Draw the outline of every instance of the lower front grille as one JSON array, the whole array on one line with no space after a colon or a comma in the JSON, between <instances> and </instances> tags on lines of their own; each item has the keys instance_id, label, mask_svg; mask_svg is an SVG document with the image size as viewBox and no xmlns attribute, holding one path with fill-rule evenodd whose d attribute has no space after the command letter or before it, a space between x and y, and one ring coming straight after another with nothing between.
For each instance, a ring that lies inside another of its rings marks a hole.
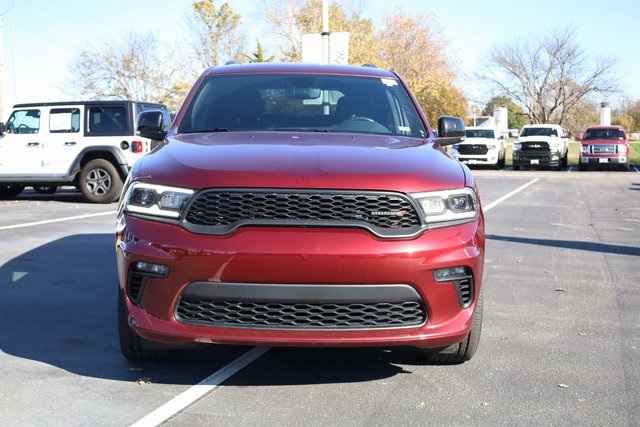
<instances>
[{"instance_id":1,"label":"lower front grille","mask_svg":"<svg viewBox=\"0 0 640 427\"><path fill-rule=\"evenodd\" d=\"M317 285L227 283L193 282L182 293L175 315L179 322L210 326L243 328L328 330L396 328L421 326L427 322L427 313L421 298L414 288L405 284L383 285L339 285L321 284Z\"/></svg>"},{"instance_id":2,"label":"lower front grille","mask_svg":"<svg viewBox=\"0 0 640 427\"><path fill-rule=\"evenodd\" d=\"M184 322L226 327L303 329L350 329L373 328L391 328L423 325L426 319L425 312L420 303L415 301L392 303L353 303L349 304L321 303L307 303L247 302L231 301L217 301L183 298L177 309L178 320Z\"/></svg>"}]
</instances>

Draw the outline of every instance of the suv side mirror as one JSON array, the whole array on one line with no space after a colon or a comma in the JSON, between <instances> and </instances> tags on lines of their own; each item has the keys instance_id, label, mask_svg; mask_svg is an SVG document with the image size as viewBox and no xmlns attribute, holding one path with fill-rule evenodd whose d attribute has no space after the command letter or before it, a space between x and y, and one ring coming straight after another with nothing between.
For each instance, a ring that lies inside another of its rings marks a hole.
<instances>
[{"instance_id":1,"label":"suv side mirror","mask_svg":"<svg viewBox=\"0 0 640 427\"><path fill-rule=\"evenodd\" d=\"M5 133L5 124L4 122L0 122L0 135Z\"/></svg>"},{"instance_id":2,"label":"suv side mirror","mask_svg":"<svg viewBox=\"0 0 640 427\"><path fill-rule=\"evenodd\" d=\"M147 111L144 111L139 114L137 118L137 131L138 135L147 138L154 140L161 141L167 136L167 132L163 130L163 113L158 110L151 110Z\"/></svg>"},{"instance_id":3,"label":"suv side mirror","mask_svg":"<svg viewBox=\"0 0 640 427\"><path fill-rule=\"evenodd\" d=\"M438 120L438 131L436 141L443 146L452 145L464 141L466 137L464 123L462 119L458 117L446 116L441 116Z\"/></svg>"}]
</instances>

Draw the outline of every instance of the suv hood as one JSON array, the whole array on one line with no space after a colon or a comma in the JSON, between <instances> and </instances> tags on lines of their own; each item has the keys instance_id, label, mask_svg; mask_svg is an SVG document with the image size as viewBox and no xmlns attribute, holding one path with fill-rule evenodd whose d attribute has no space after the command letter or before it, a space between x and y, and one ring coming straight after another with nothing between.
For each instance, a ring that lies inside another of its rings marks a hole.
<instances>
[{"instance_id":1,"label":"suv hood","mask_svg":"<svg viewBox=\"0 0 640 427\"><path fill-rule=\"evenodd\" d=\"M135 174L142 179L161 184L169 184L198 189L208 187L336 188L345 189L380 189L378 183L383 179L385 190L413 192L460 187L470 184L462 166L427 140L370 135L355 134L288 132L224 132L226 133L188 134L172 136L157 150L137 162Z\"/></svg>"}]
</instances>

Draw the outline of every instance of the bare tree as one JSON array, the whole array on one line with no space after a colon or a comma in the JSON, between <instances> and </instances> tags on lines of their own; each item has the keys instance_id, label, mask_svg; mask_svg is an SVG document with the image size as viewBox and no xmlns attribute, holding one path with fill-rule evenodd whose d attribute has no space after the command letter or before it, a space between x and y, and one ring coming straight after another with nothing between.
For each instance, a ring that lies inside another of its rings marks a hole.
<instances>
[{"instance_id":1,"label":"bare tree","mask_svg":"<svg viewBox=\"0 0 640 427\"><path fill-rule=\"evenodd\" d=\"M575 30L565 29L551 34L538 40L518 40L513 43L493 48L489 53L487 68L491 71L483 77L495 85L501 93L522 105L533 123L563 123L574 108L580 106L585 98L596 93L606 94L616 92L617 88L613 73L616 60L604 57L592 59L574 42Z\"/></svg>"},{"instance_id":2,"label":"bare tree","mask_svg":"<svg viewBox=\"0 0 640 427\"><path fill-rule=\"evenodd\" d=\"M218 65L230 60L240 61L245 56L244 51L245 37L240 31L241 15L234 13L229 3L224 3L220 8L216 8L213 0L204 0L193 2L193 12L189 24L194 42L193 47L201 69L195 71L199 72L211 66Z\"/></svg>"},{"instance_id":3,"label":"bare tree","mask_svg":"<svg viewBox=\"0 0 640 427\"><path fill-rule=\"evenodd\" d=\"M131 99L162 102L175 108L182 100L186 92L186 86L180 70L160 61L161 55L161 48L156 36L151 33L145 35L131 32L120 42L111 42L98 46L90 46L81 52L69 66L69 76L65 91L69 94L84 99Z\"/></svg>"}]
</instances>

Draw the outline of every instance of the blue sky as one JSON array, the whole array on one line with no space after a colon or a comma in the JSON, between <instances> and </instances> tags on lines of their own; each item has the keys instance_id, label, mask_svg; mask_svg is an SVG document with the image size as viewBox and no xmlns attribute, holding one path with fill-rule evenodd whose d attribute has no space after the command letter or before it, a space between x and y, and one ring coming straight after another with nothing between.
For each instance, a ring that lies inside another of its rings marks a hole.
<instances>
[{"instance_id":1,"label":"blue sky","mask_svg":"<svg viewBox=\"0 0 640 427\"><path fill-rule=\"evenodd\" d=\"M483 56L491 47L520 38L547 34L552 30L569 26L575 30L576 41L593 56L610 56L618 59L617 74L623 93L603 100L617 104L624 97L634 101L640 99L640 50L638 43L640 32L640 0L622 0L610 2L587 0L542 0L534 1L492 0L488 1L424 0L340 0L346 9L354 8L375 21L401 10L414 14L430 13L446 39L450 58L459 66L462 77L458 84L471 101L484 102L488 99L473 76L481 65ZM61 89L73 58L90 44L96 46L120 41L131 31L142 32L157 31L161 39L185 45L189 43L185 17L193 0L111 0L107 1L81 0L0 0L0 11L2 15L3 79L0 104L3 108L2 120L6 119L10 106L19 102L55 101L68 99ZM264 2L260 0L227 0L236 13L240 13L251 48L256 37L266 41L270 30L263 18ZM215 1L216 7L222 5L225 1Z\"/></svg>"}]
</instances>

